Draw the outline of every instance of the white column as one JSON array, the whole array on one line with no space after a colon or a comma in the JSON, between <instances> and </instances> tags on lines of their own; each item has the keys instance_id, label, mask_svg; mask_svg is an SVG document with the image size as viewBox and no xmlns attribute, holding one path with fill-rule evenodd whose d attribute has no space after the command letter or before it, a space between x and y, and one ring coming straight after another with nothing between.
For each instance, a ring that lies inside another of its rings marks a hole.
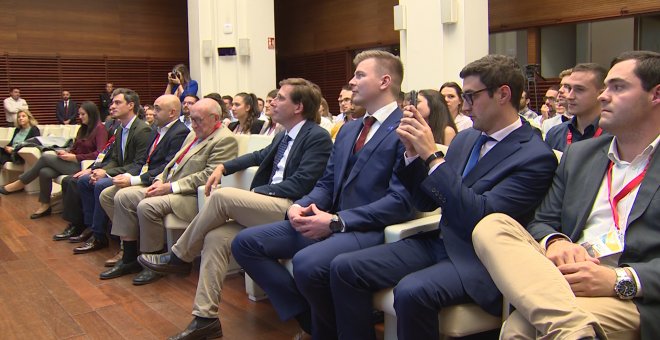
<instances>
[{"instance_id":1,"label":"white column","mask_svg":"<svg viewBox=\"0 0 660 340\"><path fill-rule=\"evenodd\" d=\"M200 96L213 92L233 96L239 92L252 92L261 97L265 96L267 92L276 87L276 74L275 49L268 49L268 37L275 37L274 22L274 0L188 0L189 59L192 78L200 81ZM218 56L218 47L234 47L238 54L234 56ZM248 55L239 55L239 42L246 38L248 49ZM204 56L204 41L210 41L211 57Z\"/></svg>"},{"instance_id":2,"label":"white column","mask_svg":"<svg viewBox=\"0 0 660 340\"><path fill-rule=\"evenodd\" d=\"M488 0L400 0L399 4L404 7L405 24L406 28L400 31L401 57L404 64L405 75L403 85L403 91L418 90L429 88L438 89L443 82L450 81L455 81L461 84L459 72L466 64L488 54ZM456 23L443 24L441 18L442 1L454 4L456 12Z\"/></svg>"}]
</instances>

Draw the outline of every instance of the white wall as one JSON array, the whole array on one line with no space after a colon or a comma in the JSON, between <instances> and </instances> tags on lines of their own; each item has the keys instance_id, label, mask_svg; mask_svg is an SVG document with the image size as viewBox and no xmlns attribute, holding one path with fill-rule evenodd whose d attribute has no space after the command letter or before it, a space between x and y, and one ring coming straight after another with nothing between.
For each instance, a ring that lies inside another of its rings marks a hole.
<instances>
[{"instance_id":1,"label":"white wall","mask_svg":"<svg viewBox=\"0 0 660 340\"><path fill-rule=\"evenodd\" d=\"M275 50L267 49L267 38L275 36L274 27L274 0L188 0L189 50L191 75L200 82L200 92L202 96L211 92L233 95L239 92L253 92L258 96L264 96L276 86ZM249 56L218 56L217 47L235 47L238 53L239 39L249 39ZM203 40L211 40L212 56L208 58L202 56L202 44Z\"/></svg>"}]
</instances>

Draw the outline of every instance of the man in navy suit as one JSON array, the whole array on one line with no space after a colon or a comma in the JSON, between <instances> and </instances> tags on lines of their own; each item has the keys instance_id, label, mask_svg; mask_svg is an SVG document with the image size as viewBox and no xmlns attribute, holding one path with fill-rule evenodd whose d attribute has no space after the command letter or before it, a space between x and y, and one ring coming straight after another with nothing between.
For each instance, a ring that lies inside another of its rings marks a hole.
<instances>
[{"instance_id":1,"label":"man in navy suit","mask_svg":"<svg viewBox=\"0 0 660 340\"><path fill-rule=\"evenodd\" d=\"M56 115L57 119L60 124L71 124L75 123L75 118L77 114L78 110L76 102L70 99L70 92L66 90L62 92L62 101L59 101L56 106Z\"/></svg>"},{"instance_id":2,"label":"man in navy suit","mask_svg":"<svg viewBox=\"0 0 660 340\"><path fill-rule=\"evenodd\" d=\"M321 92L315 84L300 78L281 80L279 92L272 102L272 119L287 130L276 135L270 145L261 150L247 154L219 165L207 181L206 194L210 196L204 206L172 248L172 252L164 254L142 254L138 260L145 267L160 273L188 273L195 258L201 255L200 275L193 310L194 319L184 331L172 338L177 339L200 338L222 334L218 313L223 280L229 267L231 242L236 234L244 228L283 220L287 210L295 200L299 199L311 190L323 173L332 149L332 141L327 131L315 122L321 99ZM223 175L229 175L253 166L258 166L249 191L236 188L224 187L211 191L220 181Z\"/></svg>"},{"instance_id":3,"label":"man in navy suit","mask_svg":"<svg viewBox=\"0 0 660 340\"><path fill-rule=\"evenodd\" d=\"M399 58L382 51L364 51L357 55L354 61L356 69L350 84L353 90L355 103L366 108L368 114L362 119L346 123L339 132L324 174L310 193L297 201L287 211L288 220L243 230L237 235L232 244L233 255L246 271L268 294L281 319L286 320L295 317L305 331L317 337L334 332L334 314L329 286L329 263L339 254L377 245L384 241L383 229L386 225L411 219L412 209L409 195L394 170L403 159L403 145L395 133L402 114L396 103L403 75L403 67ZM293 257L294 279L277 260Z\"/></svg>"},{"instance_id":4,"label":"man in navy suit","mask_svg":"<svg viewBox=\"0 0 660 340\"><path fill-rule=\"evenodd\" d=\"M330 282L336 311L336 325L341 339L376 339L370 315L373 292L394 286L394 306L397 316L397 331L400 339L439 339L438 312L442 307L473 301L495 316L501 312L502 300L499 292L475 254L471 240L472 229L483 216L493 212L506 212L521 221L529 221L535 208L549 187L557 161L551 150L533 131L530 125L516 113L524 82L522 70L513 58L497 55L489 55L466 66L459 75L464 79L463 106L473 121L473 127L457 135L446 155L436 151L432 131L418 112L409 106L397 131L406 148L405 163L398 172L418 209L424 211L442 208L442 216L438 230L392 243L338 256L331 264Z\"/></svg>"}]
</instances>

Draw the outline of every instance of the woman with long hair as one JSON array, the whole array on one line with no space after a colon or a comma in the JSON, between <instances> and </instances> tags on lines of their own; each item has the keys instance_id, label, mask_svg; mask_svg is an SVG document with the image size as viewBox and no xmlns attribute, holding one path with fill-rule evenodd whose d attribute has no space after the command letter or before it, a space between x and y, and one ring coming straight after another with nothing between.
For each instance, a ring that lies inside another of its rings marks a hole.
<instances>
[{"instance_id":1,"label":"woman with long hair","mask_svg":"<svg viewBox=\"0 0 660 340\"><path fill-rule=\"evenodd\" d=\"M198 85L197 81L191 79L189 69L183 64L178 64L174 66L173 71L168 73L168 84L164 94L172 94L178 96L181 102L182 102L187 95L197 95L198 89Z\"/></svg>"},{"instance_id":2,"label":"woman with long hair","mask_svg":"<svg viewBox=\"0 0 660 340\"><path fill-rule=\"evenodd\" d=\"M38 177L40 182L39 207L29 218L34 219L51 214L50 200L52 187L52 180L61 175L70 175L80 171L81 167L80 163L84 160L94 160L107 143L108 134L100 119L100 115L98 109L92 101L84 101L78 110L81 126L77 132L76 139L70 150L59 150L56 154L50 153L44 153L32 168L20 175L19 179L0 188L0 193L7 195L22 190L29 183Z\"/></svg>"},{"instance_id":3,"label":"woman with long hair","mask_svg":"<svg viewBox=\"0 0 660 340\"><path fill-rule=\"evenodd\" d=\"M28 110L20 110L17 114L16 126L11 140L6 146L0 149L0 168L7 162L12 161L12 154L16 146L28 139L33 137L40 136L40 132L37 126L39 124Z\"/></svg>"},{"instance_id":4,"label":"woman with long hair","mask_svg":"<svg viewBox=\"0 0 660 340\"><path fill-rule=\"evenodd\" d=\"M462 95L463 92L459 84L455 82L446 82L441 86L440 91L444 98L456 126L459 132L468 128L472 127L472 120L468 117L461 113L462 109L463 102Z\"/></svg>"},{"instance_id":5,"label":"woman with long hair","mask_svg":"<svg viewBox=\"0 0 660 340\"><path fill-rule=\"evenodd\" d=\"M229 129L236 134L259 134L265 122L257 118L261 115L258 109L257 97L252 93L246 93L242 92L233 97L232 109L234 117L238 120L227 125Z\"/></svg>"},{"instance_id":6,"label":"woman with long hair","mask_svg":"<svg viewBox=\"0 0 660 340\"><path fill-rule=\"evenodd\" d=\"M286 129L283 126L272 120L272 109L271 104L272 100L276 98L279 90L275 89L270 91L267 95L264 105L264 112L267 119L264 124L260 132L261 135L268 135L273 136L282 131Z\"/></svg>"},{"instance_id":7,"label":"woman with long hair","mask_svg":"<svg viewBox=\"0 0 660 340\"><path fill-rule=\"evenodd\" d=\"M444 99L439 91L429 89L419 91L417 98L417 104L416 108L429 125L433 133L434 139L437 144L449 145L458 132Z\"/></svg>"}]
</instances>

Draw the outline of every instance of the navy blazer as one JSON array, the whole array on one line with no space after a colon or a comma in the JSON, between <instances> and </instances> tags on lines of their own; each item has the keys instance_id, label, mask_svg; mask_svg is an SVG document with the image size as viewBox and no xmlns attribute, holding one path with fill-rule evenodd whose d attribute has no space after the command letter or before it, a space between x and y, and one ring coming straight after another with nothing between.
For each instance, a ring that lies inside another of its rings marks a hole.
<instances>
[{"instance_id":1,"label":"navy blazer","mask_svg":"<svg viewBox=\"0 0 660 340\"><path fill-rule=\"evenodd\" d=\"M283 181L277 184L269 184L271 174L278 147L286 131L281 132L275 135L271 144L261 150L241 156L224 164L226 174L228 175L252 166L259 166L250 187L254 192L270 196L286 198L293 200L297 200L312 189L318 178L322 175L332 148L332 141L327 131L312 121L306 121L296 137L290 150L286 161Z\"/></svg>"},{"instance_id":2,"label":"navy blazer","mask_svg":"<svg viewBox=\"0 0 660 340\"><path fill-rule=\"evenodd\" d=\"M163 171L165 167L179 150L190 131L180 120L176 119L175 123L170 127L164 136L162 136L151 157L147 172L143 173L140 178L143 185L150 185L156 177ZM157 133L154 129L149 139L148 146L143 157L136 162L131 164L126 172L134 176L138 175L143 167L146 163Z\"/></svg>"},{"instance_id":3,"label":"navy blazer","mask_svg":"<svg viewBox=\"0 0 660 340\"><path fill-rule=\"evenodd\" d=\"M64 120L70 120L69 124L76 124L75 119L77 115L78 108L78 104L70 98L66 113L64 110L64 101L59 101L56 106L56 115L57 119L60 124L64 124Z\"/></svg>"},{"instance_id":4,"label":"navy blazer","mask_svg":"<svg viewBox=\"0 0 660 340\"><path fill-rule=\"evenodd\" d=\"M480 220L491 213L500 212L511 216L524 225L531 220L535 208L541 201L551 183L554 172L557 166L557 159L549 146L542 141L527 122L523 120L523 126L515 130L497 144L486 154L482 157L470 173L462 180L462 174L472 149L481 132L472 128L465 130L456 136L448 150L445 163L441 165L430 175L422 160L418 158L408 166L401 169L400 173L406 187L413 195L413 200L417 208L424 211L430 211L439 207L443 210L439 227L448 256L456 268L466 291L473 300L487 311L495 315L501 314L501 295L487 271L478 258L474 250L471 237L473 229ZM430 237L438 237L434 232L426 233Z\"/></svg>"},{"instance_id":5,"label":"navy blazer","mask_svg":"<svg viewBox=\"0 0 660 340\"><path fill-rule=\"evenodd\" d=\"M537 211L533 222L528 225L527 229L534 238L539 240L552 233L560 232L568 236L573 242L577 242L581 236L608 167L610 161L607 155L613 136L602 136L573 144L567 149L558 168L551 187ZM625 237L625 246L619 261L619 266L629 266L635 269L642 285L643 297L632 299L640 311L642 339L656 339L660 331L660 257L660 155L656 149L645 177L640 186L627 222Z\"/></svg>"},{"instance_id":6,"label":"navy blazer","mask_svg":"<svg viewBox=\"0 0 660 340\"><path fill-rule=\"evenodd\" d=\"M311 192L295 203L305 207L315 203L319 209L338 214L344 223L347 231L382 231L386 226L409 220L413 217L414 211L410 201L410 196L394 171L403 160L404 147L396 133L396 129L402 117L402 111L397 108L382 124L373 136L364 146L358 155L352 169L347 173L349 158L353 156L353 147L362 128L362 120L357 120L346 123L338 133L325 172ZM340 200L343 209L339 210Z\"/></svg>"}]
</instances>

